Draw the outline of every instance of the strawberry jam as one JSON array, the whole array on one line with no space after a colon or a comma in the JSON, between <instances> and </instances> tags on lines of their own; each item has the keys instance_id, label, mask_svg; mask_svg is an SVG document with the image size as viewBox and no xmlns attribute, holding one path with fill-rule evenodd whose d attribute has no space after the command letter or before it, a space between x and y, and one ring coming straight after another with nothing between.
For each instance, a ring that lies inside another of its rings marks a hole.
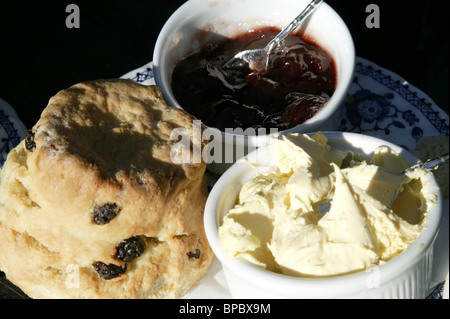
<instances>
[{"instance_id":1,"label":"strawberry jam","mask_svg":"<svg viewBox=\"0 0 450 319\"><path fill-rule=\"evenodd\" d=\"M233 39L227 39L216 45L209 44L178 62L174 69L172 81L172 87L175 98L184 109L198 118L209 127L215 127L223 131L227 128L256 128L274 128L284 130L302 123L316 114L325 105L332 95L336 86L336 69L334 61L329 54L313 43L312 39L296 35L291 35L271 53L268 69L262 72L253 71L247 68L230 72L224 72L221 66L237 53L244 50L264 47L280 30L275 28L267 27L243 34Z\"/></svg>"}]
</instances>

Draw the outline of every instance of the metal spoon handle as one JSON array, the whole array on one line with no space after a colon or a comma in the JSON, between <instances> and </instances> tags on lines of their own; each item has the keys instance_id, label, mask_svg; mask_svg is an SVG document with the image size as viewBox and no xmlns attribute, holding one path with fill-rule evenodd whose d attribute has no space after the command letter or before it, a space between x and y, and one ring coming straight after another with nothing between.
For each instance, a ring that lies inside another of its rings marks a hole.
<instances>
[{"instance_id":1,"label":"metal spoon handle","mask_svg":"<svg viewBox=\"0 0 450 319\"><path fill-rule=\"evenodd\" d=\"M405 170L405 172L410 172L416 169L422 169L433 170L437 169L440 165L445 163L449 161L449 153L448 153L435 158L431 159L413 166Z\"/></svg>"},{"instance_id":2,"label":"metal spoon handle","mask_svg":"<svg viewBox=\"0 0 450 319\"><path fill-rule=\"evenodd\" d=\"M308 5L294 20L273 39L271 40L267 46L269 54L281 41L282 41L296 29L304 19L306 19L310 14L314 12L317 8L323 1L324 0L312 0Z\"/></svg>"}]
</instances>

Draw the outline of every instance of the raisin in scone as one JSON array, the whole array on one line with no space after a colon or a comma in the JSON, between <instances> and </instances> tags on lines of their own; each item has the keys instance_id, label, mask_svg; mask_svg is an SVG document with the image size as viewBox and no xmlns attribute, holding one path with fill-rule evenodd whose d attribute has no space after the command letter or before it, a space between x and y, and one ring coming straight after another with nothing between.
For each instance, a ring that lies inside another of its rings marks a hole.
<instances>
[{"instance_id":1,"label":"raisin in scone","mask_svg":"<svg viewBox=\"0 0 450 319\"><path fill-rule=\"evenodd\" d=\"M209 268L214 258L203 229L203 211L207 195L205 176L206 163L192 163L175 164L171 159L171 149L178 141L170 137L174 129L181 128L194 134L193 118L184 111L167 106L159 89L153 86L143 86L127 80L100 80L78 84L60 92L50 100L40 119L22 142L10 152L1 172L0 191L0 269L4 271L9 279L34 298L179 298L199 282Z\"/></svg>"}]
</instances>

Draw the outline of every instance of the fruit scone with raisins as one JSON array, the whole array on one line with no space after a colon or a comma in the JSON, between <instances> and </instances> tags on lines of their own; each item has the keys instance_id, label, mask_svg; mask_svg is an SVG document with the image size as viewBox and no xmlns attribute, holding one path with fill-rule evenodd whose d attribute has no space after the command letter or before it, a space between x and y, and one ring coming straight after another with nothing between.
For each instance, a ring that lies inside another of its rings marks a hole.
<instances>
[{"instance_id":1,"label":"fruit scone with raisins","mask_svg":"<svg viewBox=\"0 0 450 319\"><path fill-rule=\"evenodd\" d=\"M203 226L203 212L207 194L204 162L174 163L171 159L172 148L178 141L170 137L174 129L181 128L190 136L194 135L194 119L184 111L167 106L159 89L153 86L143 86L128 80L100 80L76 84L54 96L29 134L9 155L1 171L0 192L0 269L5 272L8 279L33 298L177 298L182 296L198 283L208 270L214 257L206 238ZM186 150L193 152L194 144Z\"/></svg>"}]
</instances>

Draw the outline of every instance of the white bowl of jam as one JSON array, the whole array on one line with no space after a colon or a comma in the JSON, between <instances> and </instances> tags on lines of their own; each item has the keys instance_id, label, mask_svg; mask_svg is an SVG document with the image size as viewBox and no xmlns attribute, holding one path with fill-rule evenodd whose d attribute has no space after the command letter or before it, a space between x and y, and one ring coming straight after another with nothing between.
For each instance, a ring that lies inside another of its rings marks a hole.
<instances>
[{"instance_id":1,"label":"white bowl of jam","mask_svg":"<svg viewBox=\"0 0 450 319\"><path fill-rule=\"evenodd\" d=\"M253 72L247 69L237 75L224 74L220 67L237 52L247 49L263 47L308 5L309 0L251 0L239 1L217 0L189 0L172 15L162 29L156 43L153 59L156 84L161 88L169 105L184 109L200 120L207 129L202 138L213 141L207 162L209 170L221 174L238 159L256 148L266 144L271 134L325 130L338 130L343 112L343 103L353 78L355 61L355 51L351 34L340 16L325 2L272 53L268 69L264 72Z\"/></svg>"}]
</instances>

